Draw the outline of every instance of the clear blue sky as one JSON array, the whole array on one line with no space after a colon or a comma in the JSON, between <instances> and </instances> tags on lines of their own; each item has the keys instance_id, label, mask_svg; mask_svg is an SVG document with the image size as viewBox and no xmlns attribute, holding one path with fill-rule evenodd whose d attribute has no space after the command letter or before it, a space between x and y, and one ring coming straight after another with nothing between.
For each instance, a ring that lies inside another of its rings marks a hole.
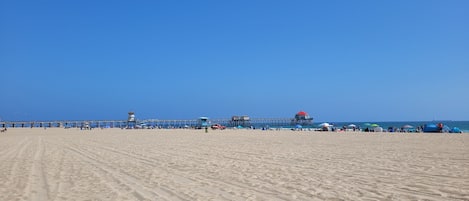
<instances>
[{"instance_id":1,"label":"clear blue sky","mask_svg":"<svg viewBox=\"0 0 469 201\"><path fill-rule=\"evenodd\" d=\"M5 120L106 119L125 119L128 111L136 111L137 118L174 119L189 119L205 116L216 118L247 114L253 117L293 117L296 112L304 110L318 121L377 121L450 119L455 120L469 120L469 0L433 0L375 1L371 0L343 1L131 1L24 1L2 0L0 4L0 65L1 72L0 118Z\"/></svg>"}]
</instances>

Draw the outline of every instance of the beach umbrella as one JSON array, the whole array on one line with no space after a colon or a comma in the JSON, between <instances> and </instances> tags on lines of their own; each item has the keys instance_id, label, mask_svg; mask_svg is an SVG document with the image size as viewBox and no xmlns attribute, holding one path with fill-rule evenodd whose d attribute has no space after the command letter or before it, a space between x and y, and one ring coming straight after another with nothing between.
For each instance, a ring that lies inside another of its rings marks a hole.
<instances>
[{"instance_id":1,"label":"beach umbrella","mask_svg":"<svg viewBox=\"0 0 469 201\"><path fill-rule=\"evenodd\" d=\"M368 123L364 123L363 125L366 127L370 126L372 124Z\"/></svg>"},{"instance_id":2,"label":"beach umbrella","mask_svg":"<svg viewBox=\"0 0 469 201\"><path fill-rule=\"evenodd\" d=\"M379 127L379 125L377 124L372 124L369 126L374 127Z\"/></svg>"},{"instance_id":3,"label":"beach umbrella","mask_svg":"<svg viewBox=\"0 0 469 201\"><path fill-rule=\"evenodd\" d=\"M357 127L355 124L351 124L349 125L347 126L353 128Z\"/></svg>"},{"instance_id":4,"label":"beach umbrella","mask_svg":"<svg viewBox=\"0 0 469 201\"><path fill-rule=\"evenodd\" d=\"M328 127L332 126L328 123L323 123L319 124L319 127Z\"/></svg>"},{"instance_id":5,"label":"beach umbrella","mask_svg":"<svg viewBox=\"0 0 469 201\"><path fill-rule=\"evenodd\" d=\"M403 126L402 127L402 128L407 129L413 128L413 126L409 125L405 125Z\"/></svg>"},{"instance_id":6,"label":"beach umbrella","mask_svg":"<svg viewBox=\"0 0 469 201\"><path fill-rule=\"evenodd\" d=\"M296 124L296 128L302 128L302 126L298 124L297 126Z\"/></svg>"}]
</instances>

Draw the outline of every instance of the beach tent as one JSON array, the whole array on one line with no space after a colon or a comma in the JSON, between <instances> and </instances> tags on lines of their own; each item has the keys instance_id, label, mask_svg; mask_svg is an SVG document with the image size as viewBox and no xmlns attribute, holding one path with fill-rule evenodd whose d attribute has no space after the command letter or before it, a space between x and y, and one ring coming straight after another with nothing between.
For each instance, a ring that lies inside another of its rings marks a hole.
<instances>
[{"instance_id":1,"label":"beach tent","mask_svg":"<svg viewBox=\"0 0 469 201\"><path fill-rule=\"evenodd\" d=\"M440 130L436 124L425 124L423 128L423 132L440 132Z\"/></svg>"},{"instance_id":2,"label":"beach tent","mask_svg":"<svg viewBox=\"0 0 469 201\"><path fill-rule=\"evenodd\" d=\"M383 132L383 128L378 126L379 127L375 127L374 129L374 132Z\"/></svg>"},{"instance_id":3,"label":"beach tent","mask_svg":"<svg viewBox=\"0 0 469 201\"><path fill-rule=\"evenodd\" d=\"M457 127L453 127L450 132L451 133L462 133L462 131Z\"/></svg>"}]
</instances>

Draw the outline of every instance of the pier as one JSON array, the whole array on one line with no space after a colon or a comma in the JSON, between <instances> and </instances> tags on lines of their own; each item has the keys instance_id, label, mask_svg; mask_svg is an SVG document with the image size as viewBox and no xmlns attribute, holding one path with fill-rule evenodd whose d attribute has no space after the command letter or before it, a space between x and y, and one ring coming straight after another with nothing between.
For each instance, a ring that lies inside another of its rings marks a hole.
<instances>
[{"instance_id":1,"label":"pier","mask_svg":"<svg viewBox=\"0 0 469 201\"><path fill-rule=\"evenodd\" d=\"M0 128L82 128L86 125L92 128L126 128L128 125L128 120L60 120L56 121L4 121L0 122ZM286 127L295 125L295 120L291 118L250 118L248 119L224 118L218 119L210 119L210 124L218 124L229 127L252 127L250 126L259 127ZM197 126L197 119L177 120L169 120L149 119L147 120L137 120L135 124L155 128L191 128Z\"/></svg>"}]
</instances>

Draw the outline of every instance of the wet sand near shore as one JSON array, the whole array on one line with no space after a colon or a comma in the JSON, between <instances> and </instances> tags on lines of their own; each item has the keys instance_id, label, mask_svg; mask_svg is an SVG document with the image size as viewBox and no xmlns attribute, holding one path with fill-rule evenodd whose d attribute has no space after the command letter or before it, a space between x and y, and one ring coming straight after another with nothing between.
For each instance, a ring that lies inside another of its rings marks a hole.
<instances>
[{"instance_id":1,"label":"wet sand near shore","mask_svg":"<svg viewBox=\"0 0 469 201\"><path fill-rule=\"evenodd\" d=\"M99 129L84 131L77 129L45 129L13 128L0 135L0 200L469 200L469 134L416 134L362 133L350 132L342 133L303 131L213 130L206 133L202 130L143 130Z\"/></svg>"}]
</instances>

